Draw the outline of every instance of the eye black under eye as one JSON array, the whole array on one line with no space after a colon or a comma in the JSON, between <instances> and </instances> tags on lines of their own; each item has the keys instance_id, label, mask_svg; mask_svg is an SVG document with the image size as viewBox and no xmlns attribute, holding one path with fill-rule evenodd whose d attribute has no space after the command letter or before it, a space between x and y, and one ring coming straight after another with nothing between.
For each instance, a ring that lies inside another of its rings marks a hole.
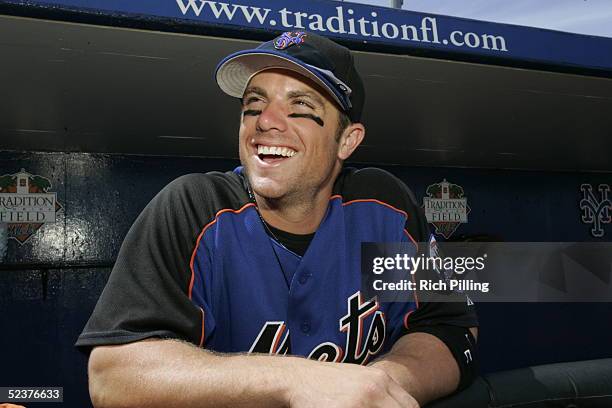
<instances>
[{"instance_id":1,"label":"eye black under eye","mask_svg":"<svg viewBox=\"0 0 612 408\"><path fill-rule=\"evenodd\" d=\"M242 112L243 116L256 116L260 115L262 111L261 110L251 109L247 109Z\"/></svg>"},{"instance_id":2,"label":"eye black under eye","mask_svg":"<svg viewBox=\"0 0 612 408\"><path fill-rule=\"evenodd\" d=\"M319 126L324 127L324 121L319 117L313 114L305 113L293 113L287 116L294 118L305 118L310 119L317 123Z\"/></svg>"}]
</instances>

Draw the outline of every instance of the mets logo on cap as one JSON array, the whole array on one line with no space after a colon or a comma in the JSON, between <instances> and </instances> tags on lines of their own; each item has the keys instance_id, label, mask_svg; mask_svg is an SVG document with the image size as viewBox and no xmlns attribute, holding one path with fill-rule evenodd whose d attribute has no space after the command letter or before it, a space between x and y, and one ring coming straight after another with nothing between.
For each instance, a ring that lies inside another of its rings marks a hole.
<instances>
[{"instance_id":1,"label":"mets logo on cap","mask_svg":"<svg viewBox=\"0 0 612 408\"><path fill-rule=\"evenodd\" d=\"M277 49L282 50L287 48L293 45L298 45L304 42L307 34L304 32L285 32L274 40L274 47Z\"/></svg>"}]
</instances>

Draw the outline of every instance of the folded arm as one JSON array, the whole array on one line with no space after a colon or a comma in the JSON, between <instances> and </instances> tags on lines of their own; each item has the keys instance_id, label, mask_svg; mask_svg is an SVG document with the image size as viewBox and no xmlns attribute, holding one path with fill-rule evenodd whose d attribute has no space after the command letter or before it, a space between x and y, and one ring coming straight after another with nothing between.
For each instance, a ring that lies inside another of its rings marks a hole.
<instances>
[{"instance_id":1,"label":"folded arm","mask_svg":"<svg viewBox=\"0 0 612 408\"><path fill-rule=\"evenodd\" d=\"M297 357L237 354L216 354L182 342L171 340L144 341L118 346L98 346L92 352L89 364L89 384L92 401L96 408L127 407L149 408L234 407L282 407L303 408L307 407L350 408L362 407L399 408L418 408L416 401L384 371L375 368L348 364L320 362Z\"/></svg>"},{"instance_id":2,"label":"folded arm","mask_svg":"<svg viewBox=\"0 0 612 408\"><path fill-rule=\"evenodd\" d=\"M445 343L437 337L429 333L416 332L405 335L396 342L390 352L373 362L369 365L383 370L417 400L422 405L456 391L460 381L460 371L457 361ZM473 336L477 338L477 328L469 328Z\"/></svg>"}]
</instances>

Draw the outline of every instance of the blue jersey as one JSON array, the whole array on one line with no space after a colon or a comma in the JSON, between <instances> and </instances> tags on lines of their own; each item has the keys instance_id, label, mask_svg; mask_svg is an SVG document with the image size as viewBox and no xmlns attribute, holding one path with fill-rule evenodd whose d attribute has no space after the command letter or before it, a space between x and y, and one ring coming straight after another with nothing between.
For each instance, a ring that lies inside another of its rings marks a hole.
<instances>
[{"instance_id":1,"label":"blue jersey","mask_svg":"<svg viewBox=\"0 0 612 408\"><path fill-rule=\"evenodd\" d=\"M336 181L326 214L303 255L291 250L266 229L254 202L249 198L247 181L239 167L233 172L186 175L172 182L153 199L134 223L123 244L113 271L96 307L76 345L85 347L132 342L151 337L183 339L205 348L221 352L250 352L300 355L320 360L364 364L377 355L385 352L404 334L420 325L446 324L470 327L477 325L474 312L466 302L419 305L416 299L407 299L403 302L383 303L364 297L361 286L361 242L409 242L415 255L419 249L417 243L430 241L427 224L412 194L400 180L379 169L344 169Z\"/></svg>"}]
</instances>

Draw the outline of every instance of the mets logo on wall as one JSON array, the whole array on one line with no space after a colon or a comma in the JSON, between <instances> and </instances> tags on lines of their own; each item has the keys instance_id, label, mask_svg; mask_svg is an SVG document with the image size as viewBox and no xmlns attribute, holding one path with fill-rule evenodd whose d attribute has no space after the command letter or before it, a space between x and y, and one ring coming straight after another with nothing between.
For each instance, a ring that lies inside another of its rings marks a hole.
<instances>
[{"instance_id":1,"label":"mets logo on wall","mask_svg":"<svg viewBox=\"0 0 612 408\"><path fill-rule=\"evenodd\" d=\"M610 191L610 186L606 184L602 184L598 185L599 197L594 194L592 184L582 184L580 188L582 192L583 196L579 204L582 211L582 215L581 219L583 223L592 224L590 231L591 235L598 238L604 236L603 224L608 224L612 222L612 203L608 195Z\"/></svg>"},{"instance_id":2,"label":"mets logo on wall","mask_svg":"<svg viewBox=\"0 0 612 408\"><path fill-rule=\"evenodd\" d=\"M50 180L41 176L31 174L22 169L17 173L0 176L0 222L8 225L8 238L23 244L46 223L54 223L56 219L56 213L63 208L57 201L55 192L50 192L51 186Z\"/></svg>"},{"instance_id":3,"label":"mets logo on wall","mask_svg":"<svg viewBox=\"0 0 612 408\"><path fill-rule=\"evenodd\" d=\"M423 198L423 206L428 222L434 225L436 234L441 235L446 239L451 237L461 223L467 223L470 209L467 203L467 197L464 196L464 190L461 186L450 183L445 178L442 182L430 185L426 190L427 197Z\"/></svg>"},{"instance_id":4,"label":"mets logo on wall","mask_svg":"<svg viewBox=\"0 0 612 408\"><path fill-rule=\"evenodd\" d=\"M274 40L274 47L277 49L282 50L287 48L293 45L298 45L304 42L304 38L308 35L304 32L285 32Z\"/></svg>"}]
</instances>

